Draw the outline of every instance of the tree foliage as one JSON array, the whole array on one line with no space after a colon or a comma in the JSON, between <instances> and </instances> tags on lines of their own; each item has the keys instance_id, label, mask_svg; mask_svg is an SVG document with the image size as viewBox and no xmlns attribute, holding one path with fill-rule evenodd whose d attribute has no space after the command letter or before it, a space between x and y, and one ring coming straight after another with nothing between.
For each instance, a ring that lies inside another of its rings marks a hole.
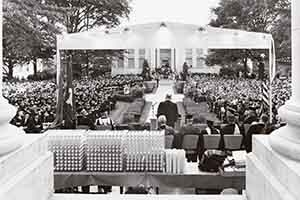
<instances>
[{"instance_id":1,"label":"tree foliage","mask_svg":"<svg viewBox=\"0 0 300 200\"><path fill-rule=\"evenodd\" d=\"M48 5L48 1L36 0L4 0L3 5L3 35L4 63L8 69L8 77L12 79L13 67L17 64L22 64L40 58L51 58L55 52L55 38L56 34L60 33L60 29L56 24L56 22L62 19L61 15L64 10L52 5Z\"/></svg>"},{"instance_id":2,"label":"tree foliage","mask_svg":"<svg viewBox=\"0 0 300 200\"><path fill-rule=\"evenodd\" d=\"M64 23L63 23L66 27L68 33L72 33L84 31L93 28L97 26L104 26L110 28L116 26L120 24L120 19L128 17L130 11L130 7L129 5L130 1L126 0L52 0L55 5L59 7L63 7L68 9L68 12L65 13Z\"/></svg>"},{"instance_id":3,"label":"tree foliage","mask_svg":"<svg viewBox=\"0 0 300 200\"><path fill-rule=\"evenodd\" d=\"M290 12L291 14L290 0L221 0L220 5L212 10L217 17L210 22L211 26L223 28L240 29L248 31L272 33L276 44L277 57L286 56L290 56L290 41L291 35L290 26L291 22ZM233 62L242 62L246 65L247 58L250 58L254 60L258 58L258 55L264 51L242 50L212 50L206 61L208 65L219 64L229 64Z\"/></svg>"},{"instance_id":4,"label":"tree foliage","mask_svg":"<svg viewBox=\"0 0 300 200\"><path fill-rule=\"evenodd\" d=\"M107 28L111 28L120 24L120 19L128 16L130 11L129 2L128 0L53 0L56 6L67 8L68 11L65 13L63 23L68 33L72 33L86 31L97 26L103 26ZM86 74L89 75L91 70L93 76L99 72L101 63L106 63L106 66L110 66L112 59L110 58L120 51L115 52L109 51L75 51L70 51L64 52L66 55L65 64L61 69L61 74L65 74L68 80L63 80L62 75L59 80L59 87L57 111L56 119L54 124L60 124L64 123L65 128L72 128L75 123L75 106L66 105L65 101L70 95L74 95L74 90L72 85L73 75L76 76L76 70L82 72L83 68L85 67ZM77 73L80 77L82 73ZM68 91L73 91L72 94ZM82 62L85 61L85 65ZM63 88L64 84L66 88Z\"/></svg>"},{"instance_id":5,"label":"tree foliage","mask_svg":"<svg viewBox=\"0 0 300 200\"><path fill-rule=\"evenodd\" d=\"M128 18L130 11L130 0L53 0L53 3L57 6L66 8L68 10L64 16L63 25L65 26L68 33L74 33L78 32L87 31L92 28L99 27L112 28L120 24L120 20L123 18ZM86 69L90 69L89 73L94 75L103 70L98 68L105 63L106 67L110 67L112 63L112 58L121 56L122 51L104 51L77 51L73 52L75 58L74 62L78 64L74 64L74 73L80 76L77 72L86 71ZM82 60L79 63L78 60Z\"/></svg>"},{"instance_id":6,"label":"tree foliage","mask_svg":"<svg viewBox=\"0 0 300 200\"><path fill-rule=\"evenodd\" d=\"M16 64L21 64L33 61L36 72L36 59L39 58L45 59L52 58L56 51L56 35L60 33L62 26L69 33L84 31L97 26L103 26L110 28L120 24L120 19L128 16L130 11L129 0L4 0L3 5L3 35L4 63L7 68L8 76L12 78L13 68Z\"/></svg>"}]
</instances>

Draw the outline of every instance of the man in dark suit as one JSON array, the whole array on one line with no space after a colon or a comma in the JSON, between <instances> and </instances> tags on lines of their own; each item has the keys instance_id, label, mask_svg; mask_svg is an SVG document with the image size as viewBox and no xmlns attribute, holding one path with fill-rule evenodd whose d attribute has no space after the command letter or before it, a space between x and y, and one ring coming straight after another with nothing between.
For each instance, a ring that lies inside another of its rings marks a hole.
<instances>
[{"instance_id":1,"label":"man in dark suit","mask_svg":"<svg viewBox=\"0 0 300 200\"><path fill-rule=\"evenodd\" d=\"M157 117L161 116L162 115L166 116L167 120L167 125L173 127L174 129L175 123L177 120L179 115L178 113L178 109L176 104L172 102L171 101L171 95L169 94L166 95L166 99L165 101L160 103L158 108Z\"/></svg>"}]
</instances>

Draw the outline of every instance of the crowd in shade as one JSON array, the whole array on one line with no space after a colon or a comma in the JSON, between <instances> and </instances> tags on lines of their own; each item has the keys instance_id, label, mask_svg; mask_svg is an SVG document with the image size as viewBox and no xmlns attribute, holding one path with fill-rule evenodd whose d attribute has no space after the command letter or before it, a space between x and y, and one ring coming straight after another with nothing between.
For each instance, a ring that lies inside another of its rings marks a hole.
<instances>
[{"instance_id":1,"label":"crowd in shade","mask_svg":"<svg viewBox=\"0 0 300 200\"><path fill-rule=\"evenodd\" d=\"M241 123L245 118L244 114L249 112L258 117L263 114L268 114L267 104L263 101L262 94L262 81L254 79L234 78L227 78L214 75L196 75L186 82L184 90L185 95L192 98L194 101L198 102L202 99L207 100L211 112L215 112L222 121L226 122L226 116L229 114L236 115ZM277 123L281 119L278 119L277 112L278 108L284 104L291 96L291 79L275 79L272 84L272 93L273 111L274 117L273 122Z\"/></svg>"},{"instance_id":2,"label":"crowd in shade","mask_svg":"<svg viewBox=\"0 0 300 200\"><path fill-rule=\"evenodd\" d=\"M43 124L52 122L55 120L57 99L56 84L54 80L46 80L42 81L7 82L3 82L3 96L8 99L11 104L17 107L17 112L11 123L19 127L23 127L27 132L40 132L43 128ZM116 101L114 97L116 93L123 90L126 85L132 87L139 83L143 80L140 76L130 75L119 75L112 78L106 78L100 77L96 79L90 79L86 78L73 81L76 109L76 114L79 119L83 116L95 119L96 118L104 113L110 112L115 107Z\"/></svg>"},{"instance_id":3,"label":"crowd in shade","mask_svg":"<svg viewBox=\"0 0 300 200\"><path fill-rule=\"evenodd\" d=\"M3 82L3 93L4 97L8 99L10 103L18 109L16 114L11 123L19 127L24 127L25 130L32 130L37 133L43 129L43 123L46 123L54 121L56 112L56 85L54 81L48 81L26 82Z\"/></svg>"}]
</instances>

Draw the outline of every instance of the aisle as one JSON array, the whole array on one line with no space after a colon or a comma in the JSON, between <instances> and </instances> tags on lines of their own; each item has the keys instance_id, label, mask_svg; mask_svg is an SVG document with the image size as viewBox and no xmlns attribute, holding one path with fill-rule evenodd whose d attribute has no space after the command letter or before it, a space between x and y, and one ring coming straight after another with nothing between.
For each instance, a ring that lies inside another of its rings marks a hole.
<instances>
[{"instance_id":1,"label":"aisle","mask_svg":"<svg viewBox=\"0 0 300 200\"><path fill-rule=\"evenodd\" d=\"M130 104L130 103L118 101L116 105L116 108L110 112L109 117L117 124L121 124L122 122L124 113L126 112Z\"/></svg>"},{"instance_id":2,"label":"aisle","mask_svg":"<svg viewBox=\"0 0 300 200\"><path fill-rule=\"evenodd\" d=\"M178 102L182 102L184 95L182 94L175 94L173 87L174 85L174 81L172 80L161 80L158 88L154 94L147 94L146 93L145 98L147 102L152 102L152 104L153 108L151 108L146 121L150 123L150 119L153 114L156 115L157 113L158 106L160 102L165 101L165 98L167 94L171 94L172 96L172 102L176 103Z\"/></svg>"}]
</instances>

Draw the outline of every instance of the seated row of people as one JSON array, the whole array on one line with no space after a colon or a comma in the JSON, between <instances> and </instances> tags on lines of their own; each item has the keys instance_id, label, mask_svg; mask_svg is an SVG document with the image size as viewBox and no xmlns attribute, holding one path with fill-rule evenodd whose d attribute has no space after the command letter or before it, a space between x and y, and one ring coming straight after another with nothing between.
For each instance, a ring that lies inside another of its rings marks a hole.
<instances>
[{"instance_id":1,"label":"seated row of people","mask_svg":"<svg viewBox=\"0 0 300 200\"><path fill-rule=\"evenodd\" d=\"M197 153L200 158L205 150L204 139L203 135L221 135L219 143L218 148L225 151L224 135L241 135L242 137L240 148L244 149L248 152L252 152L252 135L257 134L264 134L268 133L268 116L262 115L260 119L244 127L239 125L235 122L234 117L229 117L228 120L229 123L223 126L219 129L214 126L214 122L210 120L205 120L202 116L198 117L186 116L186 124L180 128L178 132L172 127L166 124L167 121L165 116L161 115L158 119L158 130L164 130L166 135L173 135L174 137L172 145L172 148L183 149L184 137L186 135L198 135L197 140ZM197 161L196 157L189 160ZM202 126L205 121L206 121L206 125Z\"/></svg>"}]
</instances>

